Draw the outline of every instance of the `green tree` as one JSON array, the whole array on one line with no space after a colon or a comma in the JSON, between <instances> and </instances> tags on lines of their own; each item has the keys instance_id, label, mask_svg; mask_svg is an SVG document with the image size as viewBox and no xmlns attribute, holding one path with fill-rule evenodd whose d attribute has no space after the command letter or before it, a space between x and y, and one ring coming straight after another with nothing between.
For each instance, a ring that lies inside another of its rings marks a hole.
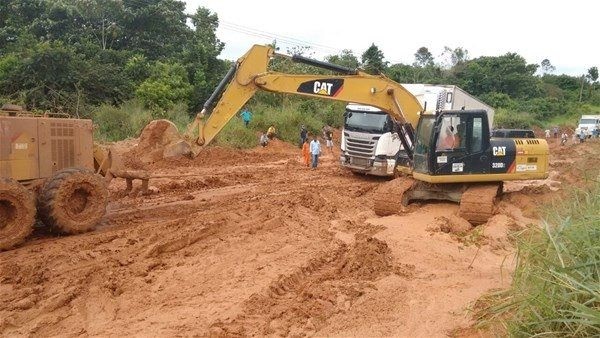
<instances>
[{"instance_id":1,"label":"green tree","mask_svg":"<svg viewBox=\"0 0 600 338\"><path fill-rule=\"evenodd\" d=\"M504 108L513 109L515 105L512 99L507 94L501 93L491 92L481 95L480 97L484 102L491 106L495 108Z\"/></svg>"},{"instance_id":2,"label":"green tree","mask_svg":"<svg viewBox=\"0 0 600 338\"><path fill-rule=\"evenodd\" d=\"M190 94L191 86L188 81L186 69L181 65L176 63L172 64L158 61L153 65L150 77L140 84L135 93L137 98L147 107L159 111L165 111L172 107L177 103L185 102Z\"/></svg>"},{"instance_id":3,"label":"green tree","mask_svg":"<svg viewBox=\"0 0 600 338\"><path fill-rule=\"evenodd\" d=\"M597 67L596 68L595 66L588 69L587 78L593 83L595 83L598 79L599 75Z\"/></svg>"},{"instance_id":4,"label":"green tree","mask_svg":"<svg viewBox=\"0 0 600 338\"><path fill-rule=\"evenodd\" d=\"M379 74L383 72L387 66L387 62L384 61L384 55L382 51L373 43L362 55L362 66L365 72L372 74Z\"/></svg>"},{"instance_id":5,"label":"green tree","mask_svg":"<svg viewBox=\"0 0 600 338\"><path fill-rule=\"evenodd\" d=\"M589 91L589 95L587 96L591 97L592 96L592 92L593 86L596 82L598 79L598 75L599 77L597 66L596 68L595 66L588 69L588 74L587 72L586 77L590 82Z\"/></svg>"},{"instance_id":6,"label":"green tree","mask_svg":"<svg viewBox=\"0 0 600 338\"><path fill-rule=\"evenodd\" d=\"M18 63L13 63L14 67L5 74L0 85L0 93L11 99L21 96L20 100L31 108L50 109L57 111L71 110L76 112L77 98L81 92L81 85L84 81L85 66L80 57L70 48L59 42L54 43L44 43L34 46L27 57L20 56Z\"/></svg>"},{"instance_id":7,"label":"green tree","mask_svg":"<svg viewBox=\"0 0 600 338\"><path fill-rule=\"evenodd\" d=\"M457 84L470 93L476 95L493 92L504 93L513 98L528 98L540 96L542 92L540 79L534 76L538 66L534 64L527 64L523 57L515 53L508 53L502 56L494 57L484 56L466 62L462 65L456 67L453 74L458 78Z\"/></svg>"},{"instance_id":8,"label":"green tree","mask_svg":"<svg viewBox=\"0 0 600 338\"><path fill-rule=\"evenodd\" d=\"M543 60L542 59L540 66L541 64L541 67L543 74L555 72L555 68L547 58Z\"/></svg>"},{"instance_id":9,"label":"green tree","mask_svg":"<svg viewBox=\"0 0 600 338\"><path fill-rule=\"evenodd\" d=\"M195 112L199 112L202 106L227 70L227 64L223 61L217 58L224 47L224 43L219 40L216 36L216 30L218 26L218 15L201 6L191 18L191 22L193 26L193 31L184 51L183 57L191 84L193 86L190 99L190 109Z\"/></svg>"},{"instance_id":10,"label":"green tree","mask_svg":"<svg viewBox=\"0 0 600 338\"><path fill-rule=\"evenodd\" d=\"M423 67L432 66L434 63L434 59L430 51L425 47L420 47L414 55L415 57L415 61L413 65L417 67Z\"/></svg>"},{"instance_id":11,"label":"green tree","mask_svg":"<svg viewBox=\"0 0 600 338\"><path fill-rule=\"evenodd\" d=\"M355 69L359 67L359 62L357 57L353 54L352 50L344 49L340 54L334 55L330 55L325 58L325 61L352 69Z\"/></svg>"},{"instance_id":12,"label":"green tree","mask_svg":"<svg viewBox=\"0 0 600 338\"><path fill-rule=\"evenodd\" d=\"M386 69L386 75L393 80L399 83L419 83L421 79L417 71L416 67L404 64L398 63L399 64L394 64L390 66Z\"/></svg>"},{"instance_id":13,"label":"green tree","mask_svg":"<svg viewBox=\"0 0 600 338\"><path fill-rule=\"evenodd\" d=\"M188 16L185 12L185 2L174 0L153 0L149 1L131 0L122 0L124 11L122 22L118 25L124 30L122 36L114 44L115 48L128 50L145 55L150 60L155 60L180 57L192 33L187 24Z\"/></svg>"},{"instance_id":14,"label":"green tree","mask_svg":"<svg viewBox=\"0 0 600 338\"><path fill-rule=\"evenodd\" d=\"M450 68L454 67L459 64L461 64L468 60L469 60L469 54L468 50L461 47L458 47L453 49L445 45L442 55L443 60L441 65L445 68Z\"/></svg>"},{"instance_id":15,"label":"green tree","mask_svg":"<svg viewBox=\"0 0 600 338\"><path fill-rule=\"evenodd\" d=\"M118 39L123 37L124 31L122 24L125 15L123 2L112 0L84 0L76 2L76 7L79 14L84 22L82 26L83 30L90 40L95 42L102 50L111 49Z\"/></svg>"}]
</instances>

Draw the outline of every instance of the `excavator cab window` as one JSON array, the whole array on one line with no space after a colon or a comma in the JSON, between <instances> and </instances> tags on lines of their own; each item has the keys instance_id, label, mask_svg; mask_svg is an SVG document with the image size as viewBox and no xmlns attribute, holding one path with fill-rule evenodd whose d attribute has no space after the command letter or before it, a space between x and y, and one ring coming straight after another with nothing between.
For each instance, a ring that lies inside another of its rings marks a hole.
<instances>
[{"instance_id":1,"label":"excavator cab window","mask_svg":"<svg viewBox=\"0 0 600 338\"><path fill-rule=\"evenodd\" d=\"M452 150L455 149L464 148L466 143L466 135L465 120L458 116L451 115L447 116L444 116L441 120L436 146L436 151Z\"/></svg>"}]
</instances>

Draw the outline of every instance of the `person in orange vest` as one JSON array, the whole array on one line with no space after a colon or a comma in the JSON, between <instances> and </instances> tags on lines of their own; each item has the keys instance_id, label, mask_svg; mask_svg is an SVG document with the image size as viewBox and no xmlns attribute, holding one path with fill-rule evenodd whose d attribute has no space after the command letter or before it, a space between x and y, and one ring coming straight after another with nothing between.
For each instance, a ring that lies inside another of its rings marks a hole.
<instances>
[{"instance_id":1,"label":"person in orange vest","mask_svg":"<svg viewBox=\"0 0 600 338\"><path fill-rule=\"evenodd\" d=\"M302 148L302 154L304 162L304 164L308 167L310 164L310 157L309 140L307 136L304 140L304 142Z\"/></svg>"}]
</instances>

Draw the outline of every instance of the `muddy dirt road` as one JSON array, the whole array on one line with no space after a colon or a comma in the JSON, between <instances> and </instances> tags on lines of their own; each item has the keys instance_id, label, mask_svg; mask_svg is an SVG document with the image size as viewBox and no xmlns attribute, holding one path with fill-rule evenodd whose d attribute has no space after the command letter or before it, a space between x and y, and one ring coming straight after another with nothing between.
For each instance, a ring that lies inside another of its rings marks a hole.
<instances>
[{"instance_id":1,"label":"muddy dirt road","mask_svg":"<svg viewBox=\"0 0 600 338\"><path fill-rule=\"evenodd\" d=\"M458 334L473 324L470 308L484 292L508 286L514 260L509 233L536 224L540 204L562 196L565 185L582 184L582 171L597 171L600 143L590 143L553 150L552 176L546 181L508 184L497 214L488 223L463 233L456 215L459 206L448 203L411 204L404 214L377 218L371 208L376 187L384 180L353 175L338 168L335 155L326 154L316 172L301 166L298 148L277 142L266 148L243 151L210 147L194 160L183 159L160 162L152 167L154 175L180 175L151 182L161 193L133 198L120 193L125 183L113 181L108 214L95 232L62 238L39 230L20 248L0 253L0 336L174 336L178 335L247 336L279 335L290 336L442 336Z\"/></svg>"}]
</instances>

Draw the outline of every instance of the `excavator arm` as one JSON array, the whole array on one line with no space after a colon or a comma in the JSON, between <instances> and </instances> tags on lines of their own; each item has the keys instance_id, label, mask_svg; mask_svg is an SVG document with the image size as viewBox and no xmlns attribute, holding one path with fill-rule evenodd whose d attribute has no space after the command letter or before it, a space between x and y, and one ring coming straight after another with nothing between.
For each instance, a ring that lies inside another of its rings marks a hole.
<instances>
[{"instance_id":1,"label":"excavator arm","mask_svg":"<svg viewBox=\"0 0 600 338\"><path fill-rule=\"evenodd\" d=\"M296 56L292 57L275 53L271 47L258 45L254 45L245 55L241 57L231 69L205 104L203 110L196 118L193 124L188 128L188 132L193 132L197 127L199 131L197 143L201 145L208 145L229 121L258 90L279 93L293 94L311 97L358 103L377 107L389 114L401 124L410 124L415 129L422 107L416 98L402 86L382 75L372 75L362 72L327 63ZM344 75L320 75L290 74L268 71L269 60L274 57L286 57L298 62L306 63L338 72L347 73ZM204 116L210 114L203 123Z\"/></svg>"}]
</instances>

